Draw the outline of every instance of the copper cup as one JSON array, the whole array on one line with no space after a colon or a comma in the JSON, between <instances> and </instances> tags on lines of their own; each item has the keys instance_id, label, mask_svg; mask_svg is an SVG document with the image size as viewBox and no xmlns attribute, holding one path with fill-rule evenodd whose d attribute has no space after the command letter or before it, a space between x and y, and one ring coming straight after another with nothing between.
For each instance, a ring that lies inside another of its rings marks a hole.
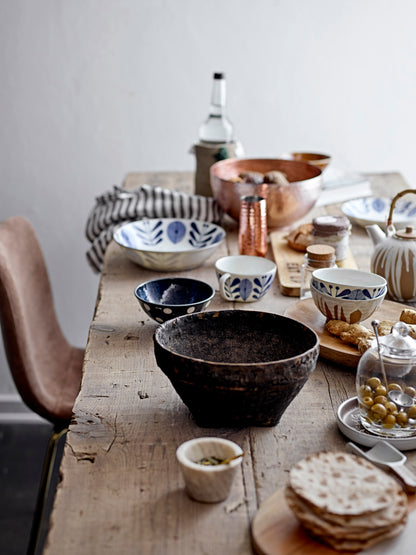
<instances>
[{"instance_id":1,"label":"copper cup","mask_svg":"<svg viewBox=\"0 0 416 555\"><path fill-rule=\"evenodd\" d=\"M265 257L268 249L267 242L267 222L266 199L259 196L254 195L252 196L242 196L241 199L239 225L239 254Z\"/></svg>"}]
</instances>

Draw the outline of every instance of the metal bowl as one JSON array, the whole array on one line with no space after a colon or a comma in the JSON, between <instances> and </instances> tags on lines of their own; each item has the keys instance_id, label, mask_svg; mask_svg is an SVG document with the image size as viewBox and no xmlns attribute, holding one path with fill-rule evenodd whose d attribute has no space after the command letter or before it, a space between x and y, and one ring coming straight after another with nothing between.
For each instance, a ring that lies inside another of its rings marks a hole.
<instances>
[{"instance_id":1,"label":"metal bowl","mask_svg":"<svg viewBox=\"0 0 416 555\"><path fill-rule=\"evenodd\" d=\"M154 333L154 347L157 364L170 380L173 386L200 426L214 427L237 426L273 426L277 424L286 409L299 392L315 368L319 350L319 340L314 331L300 322L277 314L240 310L223 310L183 316L162 324Z\"/></svg>"},{"instance_id":2,"label":"metal bowl","mask_svg":"<svg viewBox=\"0 0 416 555\"><path fill-rule=\"evenodd\" d=\"M304 216L312 209L320 195L322 187L322 170L308 163L299 161L278 159L238 159L234 158L220 161L211 166L210 171L211 185L213 194L221 208L235 220L239 220L241 196L248 195L258 195L267 199L267 223L269 228L281 228L289 226ZM283 172L289 181L289 185L270 184L264 183L258 185L237 181L240 172L250 171L264 173L275 170Z\"/></svg>"}]
</instances>

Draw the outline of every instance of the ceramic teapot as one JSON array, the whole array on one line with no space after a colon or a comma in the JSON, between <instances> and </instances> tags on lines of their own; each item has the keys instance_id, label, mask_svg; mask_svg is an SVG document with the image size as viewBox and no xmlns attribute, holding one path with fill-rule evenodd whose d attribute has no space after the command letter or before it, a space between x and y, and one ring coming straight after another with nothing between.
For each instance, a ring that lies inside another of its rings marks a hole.
<instances>
[{"instance_id":1,"label":"ceramic teapot","mask_svg":"<svg viewBox=\"0 0 416 555\"><path fill-rule=\"evenodd\" d=\"M411 193L416 194L416 189L408 189L402 191L394 197L390 209L387 222L387 233L385 234L378 225L372 225L366 226L367 232L375 244L375 248L371 258L371 271L382 276L386 279L388 287L388 293L391 298L398 301L416 301L416 218L415 221L415 227L409 226L397 232L393 224L393 213L397 200L406 194Z\"/></svg>"}]
</instances>

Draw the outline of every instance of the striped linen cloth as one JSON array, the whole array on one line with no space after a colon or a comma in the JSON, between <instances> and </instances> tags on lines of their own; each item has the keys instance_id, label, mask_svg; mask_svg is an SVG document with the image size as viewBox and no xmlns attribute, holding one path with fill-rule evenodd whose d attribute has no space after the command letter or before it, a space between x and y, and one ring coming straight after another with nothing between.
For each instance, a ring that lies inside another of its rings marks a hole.
<instances>
[{"instance_id":1,"label":"striped linen cloth","mask_svg":"<svg viewBox=\"0 0 416 555\"><path fill-rule=\"evenodd\" d=\"M102 268L106 248L112 239L114 230L123 223L146 218L183 218L220 223L223 212L214 198L188 194L170 190L155 186L143 185L131 191L127 191L117 186L111 190L96 198L96 203L88 218L85 231L87 239L92 243L86 254L88 262L94 271L98 273Z\"/></svg>"}]
</instances>

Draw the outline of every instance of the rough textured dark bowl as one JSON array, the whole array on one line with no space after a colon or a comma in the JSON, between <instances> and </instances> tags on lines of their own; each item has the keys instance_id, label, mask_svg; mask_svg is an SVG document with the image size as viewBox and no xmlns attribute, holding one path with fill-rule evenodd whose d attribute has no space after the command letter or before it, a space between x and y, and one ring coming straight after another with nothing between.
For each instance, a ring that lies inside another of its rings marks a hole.
<instances>
[{"instance_id":1,"label":"rough textured dark bowl","mask_svg":"<svg viewBox=\"0 0 416 555\"><path fill-rule=\"evenodd\" d=\"M221 208L233 218L238 221L240 212L241 196L248 195L257 195L267 198L267 223L270 228L282 228L292 224L304 216L312 209L320 195L322 187L322 170L303 161L276 159L238 159L234 158L220 161L212 165L210 169L211 186L213 194ZM234 182L241 172L248 171L266 173L275 170L283 172L290 184L286 185L262 183L258 185L242 182Z\"/></svg>"},{"instance_id":2,"label":"rough textured dark bowl","mask_svg":"<svg viewBox=\"0 0 416 555\"><path fill-rule=\"evenodd\" d=\"M206 427L274 426L278 423L283 413L301 389L315 368L319 350L318 337L312 329L292 319L275 314L240 310L226 310L188 315L166 322L157 329L154 335L154 347L157 364L168 377L177 392L194 417L198 425Z\"/></svg>"},{"instance_id":3,"label":"rough textured dark bowl","mask_svg":"<svg viewBox=\"0 0 416 555\"><path fill-rule=\"evenodd\" d=\"M191 314L195 312L199 312L207 307L215 294L215 290L207 283L196 279L179 277L155 279L145 282L136 287L134 293L142 308L151 318L160 323L185 314Z\"/></svg>"}]
</instances>

